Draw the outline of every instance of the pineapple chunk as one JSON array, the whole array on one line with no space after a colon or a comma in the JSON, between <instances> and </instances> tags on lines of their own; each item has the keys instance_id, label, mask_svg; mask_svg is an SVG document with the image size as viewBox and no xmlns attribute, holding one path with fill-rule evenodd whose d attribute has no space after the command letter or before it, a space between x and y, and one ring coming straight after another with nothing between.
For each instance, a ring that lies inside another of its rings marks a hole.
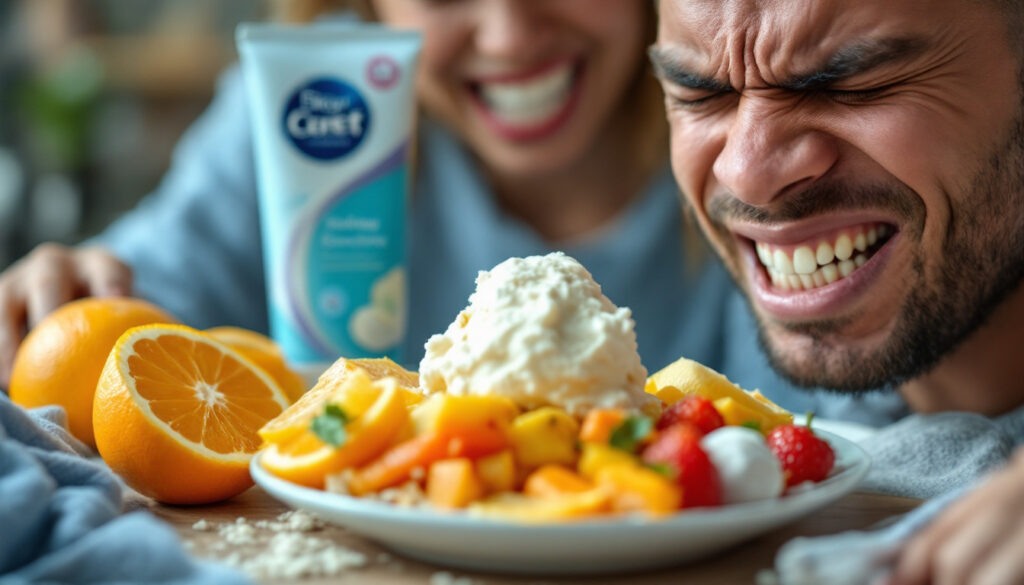
<instances>
[{"instance_id":1,"label":"pineapple chunk","mask_svg":"<svg viewBox=\"0 0 1024 585\"><path fill-rule=\"evenodd\" d=\"M765 417L760 413L751 409L748 405L743 404L731 397L718 398L713 402L714 406L722 416L726 425L737 425L750 426L766 433L779 424L772 425L770 421L766 424Z\"/></svg>"},{"instance_id":2,"label":"pineapple chunk","mask_svg":"<svg viewBox=\"0 0 1024 585\"><path fill-rule=\"evenodd\" d=\"M507 449L495 454L481 458L476 461L476 472L487 492L492 493L514 490L516 482L516 467L513 452Z\"/></svg>"},{"instance_id":3,"label":"pineapple chunk","mask_svg":"<svg viewBox=\"0 0 1024 585\"><path fill-rule=\"evenodd\" d=\"M713 401L725 420L727 424L742 424L748 422L756 423L760 431L767 434L775 427L793 422L793 415L776 405L758 392L746 392L731 382L723 375L697 362L685 358L681 358L649 377L645 387L646 392L656 395L667 403L674 402L686 395L695 394L701 395Z\"/></svg>"},{"instance_id":4,"label":"pineapple chunk","mask_svg":"<svg viewBox=\"0 0 1024 585\"><path fill-rule=\"evenodd\" d=\"M583 443L583 453L579 461L578 470L583 477L594 480L602 469L613 466L637 464L637 459L627 452L605 445L593 443Z\"/></svg>"},{"instance_id":5,"label":"pineapple chunk","mask_svg":"<svg viewBox=\"0 0 1024 585\"><path fill-rule=\"evenodd\" d=\"M543 407L517 416L512 424L511 439L517 461L526 468L533 468L548 464L560 464L572 467L576 462L578 455L576 446L579 432L579 425L573 417L561 409L550 407Z\"/></svg>"},{"instance_id":6,"label":"pineapple chunk","mask_svg":"<svg viewBox=\"0 0 1024 585\"><path fill-rule=\"evenodd\" d=\"M671 386L665 386L657 389L652 393L667 405L671 405L681 400L686 396L680 389L670 385Z\"/></svg>"}]
</instances>

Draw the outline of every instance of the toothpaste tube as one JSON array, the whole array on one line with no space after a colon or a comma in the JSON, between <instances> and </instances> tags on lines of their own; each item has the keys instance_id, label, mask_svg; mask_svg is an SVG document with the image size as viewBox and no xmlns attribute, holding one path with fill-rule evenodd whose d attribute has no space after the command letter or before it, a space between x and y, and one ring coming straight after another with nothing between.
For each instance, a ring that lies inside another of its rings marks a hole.
<instances>
[{"instance_id":1,"label":"toothpaste tube","mask_svg":"<svg viewBox=\"0 0 1024 585\"><path fill-rule=\"evenodd\" d=\"M409 188L408 158L414 119L414 71L422 41L419 33L351 23L319 23L303 27L263 24L240 24L236 35L249 102L253 133L271 334L295 367L312 376L342 355L349 358L387 356L400 363L407 312L406 259L406 213Z\"/></svg>"}]
</instances>

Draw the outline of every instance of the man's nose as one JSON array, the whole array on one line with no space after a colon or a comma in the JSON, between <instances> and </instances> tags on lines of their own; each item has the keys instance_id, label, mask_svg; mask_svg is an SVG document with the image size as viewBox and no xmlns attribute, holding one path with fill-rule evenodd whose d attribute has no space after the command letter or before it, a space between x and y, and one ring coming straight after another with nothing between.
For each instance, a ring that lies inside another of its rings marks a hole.
<instances>
[{"instance_id":1,"label":"man's nose","mask_svg":"<svg viewBox=\"0 0 1024 585\"><path fill-rule=\"evenodd\" d=\"M478 14L475 43L478 51L486 56L510 59L523 59L543 44L544 36L550 32L544 22L542 6L546 0L484 0L477 6Z\"/></svg>"},{"instance_id":2,"label":"man's nose","mask_svg":"<svg viewBox=\"0 0 1024 585\"><path fill-rule=\"evenodd\" d=\"M739 199L753 206L766 206L782 195L825 175L838 159L839 149L835 138L812 126L800 111L800 105L767 97L755 96L742 96L730 126L724 147L714 163L713 170L716 180Z\"/></svg>"}]
</instances>

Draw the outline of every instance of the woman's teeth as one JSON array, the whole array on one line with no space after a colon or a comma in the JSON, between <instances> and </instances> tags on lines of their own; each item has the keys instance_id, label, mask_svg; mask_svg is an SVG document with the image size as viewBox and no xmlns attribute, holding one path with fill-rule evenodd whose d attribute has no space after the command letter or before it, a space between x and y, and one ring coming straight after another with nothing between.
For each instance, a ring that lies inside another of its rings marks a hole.
<instances>
[{"instance_id":1,"label":"woman's teeth","mask_svg":"<svg viewBox=\"0 0 1024 585\"><path fill-rule=\"evenodd\" d=\"M774 287L784 290L809 290L828 285L848 276L864 264L887 239L891 233L888 224L876 224L842 231L827 240L821 240L814 244L781 247L759 242L754 242L758 257L766 269Z\"/></svg>"},{"instance_id":2,"label":"woman's teeth","mask_svg":"<svg viewBox=\"0 0 1024 585\"><path fill-rule=\"evenodd\" d=\"M546 121L562 109L570 96L573 84L573 67L569 62L544 74L530 79L513 82L489 82L479 84L479 94L483 102L496 118L507 124L522 126L535 125Z\"/></svg>"}]
</instances>

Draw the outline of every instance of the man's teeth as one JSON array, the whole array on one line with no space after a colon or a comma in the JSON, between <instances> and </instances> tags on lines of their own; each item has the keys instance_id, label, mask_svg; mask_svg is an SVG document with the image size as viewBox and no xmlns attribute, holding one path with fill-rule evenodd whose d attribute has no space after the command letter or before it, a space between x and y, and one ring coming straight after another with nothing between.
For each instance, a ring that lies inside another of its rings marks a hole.
<instances>
[{"instance_id":1,"label":"man's teeth","mask_svg":"<svg viewBox=\"0 0 1024 585\"><path fill-rule=\"evenodd\" d=\"M808 290L831 284L849 275L866 262L872 253L869 249L889 235L890 227L884 223L856 231L848 231L839 234L830 241L823 240L814 245L805 245L783 248L759 242L755 244L756 251L774 286L786 290Z\"/></svg>"},{"instance_id":2,"label":"man's teeth","mask_svg":"<svg viewBox=\"0 0 1024 585\"><path fill-rule=\"evenodd\" d=\"M573 81L573 67L568 63L541 76L520 82L480 83L480 96L495 116L506 123L518 125L529 125L544 122L563 107L571 92Z\"/></svg>"}]
</instances>

